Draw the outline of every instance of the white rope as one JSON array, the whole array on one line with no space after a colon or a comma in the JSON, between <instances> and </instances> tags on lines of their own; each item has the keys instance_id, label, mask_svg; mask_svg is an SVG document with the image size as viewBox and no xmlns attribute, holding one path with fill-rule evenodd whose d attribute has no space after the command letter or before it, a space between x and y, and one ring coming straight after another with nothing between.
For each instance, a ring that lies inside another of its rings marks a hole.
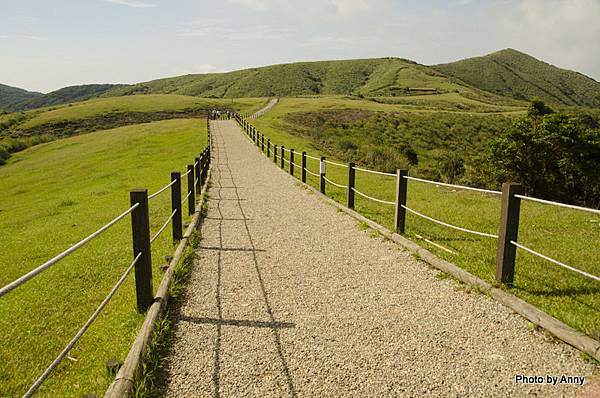
<instances>
[{"instance_id":1,"label":"white rope","mask_svg":"<svg viewBox=\"0 0 600 398\"><path fill-rule=\"evenodd\" d=\"M177 209L175 209L163 225L150 241L150 243L153 243L160 235L171 221L177 211Z\"/></svg>"},{"instance_id":2,"label":"white rope","mask_svg":"<svg viewBox=\"0 0 600 398\"><path fill-rule=\"evenodd\" d=\"M600 277L593 275L563 263L551 258L533 250L514 241L510 241L510 243L532 254L542 258L548 261L582 275L597 281L600 281Z\"/></svg>"},{"instance_id":3,"label":"white rope","mask_svg":"<svg viewBox=\"0 0 600 398\"><path fill-rule=\"evenodd\" d=\"M33 384L24 395L24 397L31 397L48 377L52 371L56 368L77 342L97 318L101 312L122 284L140 258L143 253L140 252L126 270L115 285L83 326L56 358L42 374Z\"/></svg>"},{"instance_id":4,"label":"white rope","mask_svg":"<svg viewBox=\"0 0 600 398\"><path fill-rule=\"evenodd\" d=\"M597 214L600 214L600 210L583 207L556 202L526 196L517 194L516 193L515 197L526 200L528 200L545 204L553 205L577 210L585 211Z\"/></svg>"},{"instance_id":5,"label":"white rope","mask_svg":"<svg viewBox=\"0 0 600 398\"><path fill-rule=\"evenodd\" d=\"M393 205L397 204L394 202L386 201L379 199L371 197L353 188L352 189L353 191L358 194L368 199L381 203L386 204Z\"/></svg>"},{"instance_id":6,"label":"white rope","mask_svg":"<svg viewBox=\"0 0 600 398\"><path fill-rule=\"evenodd\" d=\"M194 184L195 185L197 185L199 180L200 179L196 178Z\"/></svg>"},{"instance_id":7,"label":"white rope","mask_svg":"<svg viewBox=\"0 0 600 398\"><path fill-rule=\"evenodd\" d=\"M325 163L326 163L342 167L348 168L348 165L334 162L326 160L325 159Z\"/></svg>"},{"instance_id":8,"label":"white rope","mask_svg":"<svg viewBox=\"0 0 600 398\"><path fill-rule=\"evenodd\" d=\"M325 177L324 176L325 181L326 181L335 186L341 188L347 188L347 186L345 185L341 185L334 182Z\"/></svg>"},{"instance_id":9,"label":"white rope","mask_svg":"<svg viewBox=\"0 0 600 398\"><path fill-rule=\"evenodd\" d=\"M320 174L315 173L311 172L308 168L305 168L306 172L307 172L311 175L315 176L316 177L320 177Z\"/></svg>"},{"instance_id":10,"label":"white rope","mask_svg":"<svg viewBox=\"0 0 600 398\"><path fill-rule=\"evenodd\" d=\"M174 180L172 181L164 187L162 188L158 191L148 197L148 200L150 200L157 196L173 185L176 181L177 180Z\"/></svg>"},{"instance_id":11,"label":"white rope","mask_svg":"<svg viewBox=\"0 0 600 398\"><path fill-rule=\"evenodd\" d=\"M194 167L198 165L199 161L197 161L194 163Z\"/></svg>"},{"instance_id":12,"label":"white rope","mask_svg":"<svg viewBox=\"0 0 600 398\"><path fill-rule=\"evenodd\" d=\"M180 178L182 178L188 175L192 170L193 169L189 169L186 173L180 176Z\"/></svg>"},{"instance_id":13,"label":"white rope","mask_svg":"<svg viewBox=\"0 0 600 398\"><path fill-rule=\"evenodd\" d=\"M403 177L408 180L412 180L427 183L442 186L474 191L485 193L500 195L503 193L498 191L483 189L465 186L451 184L439 182L407 176Z\"/></svg>"},{"instance_id":14,"label":"white rope","mask_svg":"<svg viewBox=\"0 0 600 398\"><path fill-rule=\"evenodd\" d=\"M192 192L192 190L190 190L186 196L185 199L184 197L181 203L183 205L187 200L190 196Z\"/></svg>"},{"instance_id":15,"label":"white rope","mask_svg":"<svg viewBox=\"0 0 600 398\"><path fill-rule=\"evenodd\" d=\"M496 235L485 233L480 232L467 229L450 224L437 220L422 214L403 205L401 207L410 212L421 217L438 224L451 228L464 232L473 234L485 237L494 238L498 239L498 236Z\"/></svg>"},{"instance_id":16,"label":"white rope","mask_svg":"<svg viewBox=\"0 0 600 398\"><path fill-rule=\"evenodd\" d=\"M322 159L315 157L314 157L307 154L306 153L306 157L312 159L319 161Z\"/></svg>"},{"instance_id":17,"label":"white rope","mask_svg":"<svg viewBox=\"0 0 600 398\"><path fill-rule=\"evenodd\" d=\"M390 176L396 176L396 174L383 172L380 172L372 170L355 167L355 170L376 174Z\"/></svg>"},{"instance_id":18,"label":"white rope","mask_svg":"<svg viewBox=\"0 0 600 398\"><path fill-rule=\"evenodd\" d=\"M290 162L293 166L301 169L303 167L300 165L298 165L292 162Z\"/></svg>"},{"instance_id":19,"label":"white rope","mask_svg":"<svg viewBox=\"0 0 600 398\"><path fill-rule=\"evenodd\" d=\"M45 270L58 262L86 244L117 223L139 206L138 202L124 212L96 231L61 253L24 275L0 289L0 298L4 295L23 284Z\"/></svg>"}]
</instances>

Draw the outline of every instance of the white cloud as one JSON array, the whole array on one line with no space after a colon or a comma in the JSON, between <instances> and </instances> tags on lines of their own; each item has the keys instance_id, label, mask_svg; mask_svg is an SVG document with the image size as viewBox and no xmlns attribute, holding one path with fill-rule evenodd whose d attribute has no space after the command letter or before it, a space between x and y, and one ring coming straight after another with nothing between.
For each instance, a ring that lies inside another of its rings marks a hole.
<instances>
[{"instance_id":1,"label":"white cloud","mask_svg":"<svg viewBox=\"0 0 600 398\"><path fill-rule=\"evenodd\" d=\"M19 34L15 34L13 35L0 35L0 39L11 40L16 40L20 39L38 41L46 41L49 39L46 37L41 36L23 35Z\"/></svg>"},{"instance_id":2,"label":"white cloud","mask_svg":"<svg viewBox=\"0 0 600 398\"><path fill-rule=\"evenodd\" d=\"M306 0L302 1L286 0L228 0L228 1L250 9L262 11L272 10L277 11L283 11L289 14L297 17L312 16L318 15L326 17L355 15L359 12L363 11L372 10L392 0Z\"/></svg>"},{"instance_id":3,"label":"white cloud","mask_svg":"<svg viewBox=\"0 0 600 398\"><path fill-rule=\"evenodd\" d=\"M157 5L138 0L103 0L114 4L122 5L134 8L149 8L154 7Z\"/></svg>"}]
</instances>

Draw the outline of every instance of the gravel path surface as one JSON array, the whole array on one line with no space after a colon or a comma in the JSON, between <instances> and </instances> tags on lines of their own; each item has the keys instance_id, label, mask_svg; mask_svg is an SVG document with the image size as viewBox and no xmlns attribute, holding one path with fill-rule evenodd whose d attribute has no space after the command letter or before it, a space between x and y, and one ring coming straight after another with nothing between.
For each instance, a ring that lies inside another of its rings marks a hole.
<instances>
[{"instance_id":1,"label":"gravel path surface","mask_svg":"<svg viewBox=\"0 0 600 398\"><path fill-rule=\"evenodd\" d=\"M274 98L270 100L269 101L265 107L264 107L255 113L251 115L250 119L251 118L255 119L261 116L275 106L278 102L278 98Z\"/></svg>"},{"instance_id":2,"label":"gravel path surface","mask_svg":"<svg viewBox=\"0 0 600 398\"><path fill-rule=\"evenodd\" d=\"M524 319L485 296L464 291L453 282L436 278L437 273L392 243L358 229L356 221L302 187L257 151L232 121L218 121L214 123L213 171L208 214L202 227L202 239L181 306L173 315L175 323L174 339L164 369L166 376L165 396L173 397L303 396L316 397L343 396L443 396L454 397L477 396L576 396L586 387L515 384L515 375L577 375L589 377L595 368L582 360L575 349L547 338L542 333L529 330Z\"/></svg>"}]
</instances>

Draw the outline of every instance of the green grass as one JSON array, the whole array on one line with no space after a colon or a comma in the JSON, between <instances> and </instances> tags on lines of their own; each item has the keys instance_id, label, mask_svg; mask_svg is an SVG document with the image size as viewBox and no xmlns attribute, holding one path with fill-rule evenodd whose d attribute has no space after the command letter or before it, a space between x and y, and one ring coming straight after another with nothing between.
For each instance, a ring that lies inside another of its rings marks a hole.
<instances>
[{"instance_id":1,"label":"green grass","mask_svg":"<svg viewBox=\"0 0 600 398\"><path fill-rule=\"evenodd\" d=\"M61 140L37 146L16 154L0 170L0 262L0 285L6 284L57 254L97 229L129 207L129 189L142 186L152 192L169 182L171 170L181 170L199 154L206 144L205 120L178 119L119 128ZM127 218L86 246L0 300L0 336L3 342L0 348L0 396L21 395L55 357L92 313L132 260L130 222ZM144 317L136 311L133 274L130 275L102 314L69 355L76 360L66 359L55 371L40 390L40 396L80 396L91 392L101 396L111 381L105 369L104 362L113 357L123 360ZM154 289L158 286L162 273L159 268L165 255L172 255L173 246L169 227L152 246ZM150 202L151 232L155 233L170 213L170 193L166 192Z\"/></svg>"},{"instance_id":2,"label":"green grass","mask_svg":"<svg viewBox=\"0 0 600 398\"><path fill-rule=\"evenodd\" d=\"M481 57L471 58L433 67L440 72L478 88L499 95L512 97L521 100L525 100L537 97L552 104L591 106L596 107L600 106L600 83L586 76L576 72L555 67L528 55L512 49L506 49Z\"/></svg>"},{"instance_id":3,"label":"green grass","mask_svg":"<svg viewBox=\"0 0 600 398\"><path fill-rule=\"evenodd\" d=\"M515 280L513 293L561 320L567 324L595 338L600 339L600 286L595 282L523 252L518 252ZM519 241L525 245L561 261L596 275L600 275L600 217L587 213L528 202L522 203ZM497 233L500 214L500 197L466 191L459 191L411 181L408 187L407 206L436 219L480 232ZM407 236L439 256L465 269L490 283L494 283L496 246L496 240L472 235L446 228L409 214L407 218ZM293 148L297 153L306 150L310 155L318 157L324 150L314 141L305 136L298 136L283 128L277 116L290 110L305 111L303 107L281 104L261 118L251 122L275 144ZM355 188L373 197L394 202L395 177L380 176L357 171ZM358 212L388 228L393 229L393 206L375 203L356 195L355 207ZM340 184L347 184L347 169L327 164L327 177ZM327 195L341 203L346 204L346 190L327 185ZM418 239L417 234L457 253L454 255ZM314 172L318 172L318 161L307 159L307 167ZM318 189L318 179L307 174L307 183ZM329 110L330 102L326 100L321 108ZM328 160L340 160L329 155ZM316 100L310 106L315 107Z\"/></svg>"}]
</instances>

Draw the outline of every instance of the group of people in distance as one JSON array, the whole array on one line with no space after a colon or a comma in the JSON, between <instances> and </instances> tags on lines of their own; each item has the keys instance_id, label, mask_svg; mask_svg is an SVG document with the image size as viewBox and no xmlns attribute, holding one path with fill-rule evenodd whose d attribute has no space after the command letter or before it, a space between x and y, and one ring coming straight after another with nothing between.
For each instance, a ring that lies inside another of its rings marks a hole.
<instances>
[{"instance_id":1,"label":"group of people in distance","mask_svg":"<svg viewBox=\"0 0 600 398\"><path fill-rule=\"evenodd\" d=\"M210 119L213 120L220 120L222 119L227 120L231 119L232 115L232 112L228 111L223 113L223 115L222 115L220 110L212 110L209 114Z\"/></svg>"}]
</instances>

